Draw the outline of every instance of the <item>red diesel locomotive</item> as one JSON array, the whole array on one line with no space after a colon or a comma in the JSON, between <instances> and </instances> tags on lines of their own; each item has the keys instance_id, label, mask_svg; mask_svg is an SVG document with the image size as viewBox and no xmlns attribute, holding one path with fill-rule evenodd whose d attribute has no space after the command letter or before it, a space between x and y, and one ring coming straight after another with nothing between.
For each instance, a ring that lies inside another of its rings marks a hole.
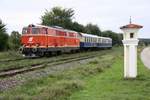
<instances>
[{"instance_id":1,"label":"red diesel locomotive","mask_svg":"<svg viewBox=\"0 0 150 100\"><path fill-rule=\"evenodd\" d=\"M21 42L23 46L22 49L22 53L26 56L42 56L46 54L56 53L58 54L64 52L71 52L79 50L80 46L80 37L78 33L74 31L64 29L60 27L49 27L41 25L29 25L28 27L24 27L22 31L22 33Z\"/></svg>"}]
</instances>

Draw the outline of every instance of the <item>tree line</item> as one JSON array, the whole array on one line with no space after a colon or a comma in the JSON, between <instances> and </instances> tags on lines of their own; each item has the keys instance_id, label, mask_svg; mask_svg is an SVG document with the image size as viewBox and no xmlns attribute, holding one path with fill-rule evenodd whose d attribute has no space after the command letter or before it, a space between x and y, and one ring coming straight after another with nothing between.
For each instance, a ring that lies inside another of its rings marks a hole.
<instances>
[{"instance_id":1,"label":"tree line","mask_svg":"<svg viewBox=\"0 0 150 100\"><path fill-rule=\"evenodd\" d=\"M69 8L54 7L54 8L45 11L44 15L41 16L41 23L42 25L51 26L58 26L63 27L63 28L85 33L92 34L100 36L103 36L112 38L113 41L113 45L119 45L123 44L121 42L122 38L122 34L120 34L113 32L109 30L105 31L101 31L101 29L96 24L88 23L87 25L83 25L77 22L78 21L73 21L75 13L75 11L71 8L67 9ZM21 46L20 41L21 33L20 35L18 31L12 31L10 35L7 34L6 29L6 25L0 19L0 51L4 50L13 49L11 50L16 50Z\"/></svg>"},{"instance_id":2,"label":"tree line","mask_svg":"<svg viewBox=\"0 0 150 100\"><path fill-rule=\"evenodd\" d=\"M92 34L100 36L108 37L112 38L113 42L113 45L121 45L122 43L121 39L122 41L123 35L121 33L117 33L110 30L105 31L101 31L101 30L98 26L98 25L90 23L89 23L86 25L85 26L75 21L73 21L74 16L75 12L73 9L69 8L70 9L58 7L55 7L48 11L47 9L46 12L44 14L41 18L42 22L43 25L52 26L58 26L68 29L73 30L78 32L89 33L87 34Z\"/></svg>"}]
</instances>

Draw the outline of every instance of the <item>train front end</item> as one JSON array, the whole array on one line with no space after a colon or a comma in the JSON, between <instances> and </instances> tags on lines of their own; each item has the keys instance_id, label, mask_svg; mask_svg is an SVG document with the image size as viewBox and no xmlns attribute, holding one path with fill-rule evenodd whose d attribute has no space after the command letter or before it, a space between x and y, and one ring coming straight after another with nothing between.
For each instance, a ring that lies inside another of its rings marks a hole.
<instances>
[{"instance_id":1,"label":"train front end","mask_svg":"<svg viewBox=\"0 0 150 100\"><path fill-rule=\"evenodd\" d=\"M45 28L40 28L33 25L29 25L28 27L24 27L22 31L21 42L22 46L21 51L24 56L41 56L43 52L41 52L42 48L45 48L43 49L47 48L47 35L46 37L47 29Z\"/></svg>"}]
</instances>

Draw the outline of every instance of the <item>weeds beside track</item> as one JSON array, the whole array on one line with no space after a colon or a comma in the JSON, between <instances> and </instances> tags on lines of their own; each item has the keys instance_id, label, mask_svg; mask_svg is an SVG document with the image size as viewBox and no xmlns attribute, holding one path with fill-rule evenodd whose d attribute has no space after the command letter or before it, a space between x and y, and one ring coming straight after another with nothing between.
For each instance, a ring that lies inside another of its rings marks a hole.
<instances>
[{"instance_id":1,"label":"weeds beside track","mask_svg":"<svg viewBox=\"0 0 150 100\"><path fill-rule=\"evenodd\" d=\"M11 76L27 72L43 68L53 66L62 64L66 63L75 62L73 61L78 61L86 59L94 58L95 57L99 55L95 55L91 54L93 55L89 54L91 55L88 54L88 55L73 57L69 57L58 59L53 60L49 61L42 62L40 63L34 64L27 66L23 66L18 68L16 67L12 69L11 67L11 69L3 70L0 71L0 77L9 77L7 76L11 77Z\"/></svg>"},{"instance_id":2,"label":"weeds beside track","mask_svg":"<svg viewBox=\"0 0 150 100\"><path fill-rule=\"evenodd\" d=\"M58 56L51 57L47 58L47 57L40 58L28 59L24 59L16 61L12 61L5 63L7 62L3 63L5 62L2 63L2 61L0 67L0 72L12 70L18 69L26 67L30 67L40 65L45 63L54 62L65 59L71 59L75 57L86 56L92 55L96 55L100 52L104 52L102 51L96 51L92 52L89 52L91 53L87 52L82 53L70 54L66 54Z\"/></svg>"}]
</instances>

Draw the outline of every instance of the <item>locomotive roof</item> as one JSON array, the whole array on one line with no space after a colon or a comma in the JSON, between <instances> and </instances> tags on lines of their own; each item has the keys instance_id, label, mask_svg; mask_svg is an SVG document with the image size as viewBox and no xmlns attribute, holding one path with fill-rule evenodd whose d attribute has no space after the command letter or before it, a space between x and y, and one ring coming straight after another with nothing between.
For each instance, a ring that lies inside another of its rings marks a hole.
<instances>
[{"instance_id":1,"label":"locomotive roof","mask_svg":"<svg viewBox=\"0 0 150 100\"><path fill-rule=\"evenodd\" d=\"M48 26L37 24L39 25L34 25L34 27L39 28L43 27L44 28L53 29L61 31L70 32L72 32L77 33L77 32L72 30L66 29L62 28L64 27L54 26Z\"/></svg>"},{"instance_id":2,"label":"locomotive roof","mask_svg":"<svg viewBox=\"0 0 150 100\"><path fill-rule=\"evenodd\" d=\"M66 29L65 29L62 27L57 26L51 27L53 26L48 26L37 24L39 25L31 25L36 28L42 28L40 27L51 29L60 30L61 31L72 32L80 34L81 36L88 37L99 38L112 39L108 37L103 37L95 35L84 33L80 33L72 30Z\"/></svg>"}]
</instances>

